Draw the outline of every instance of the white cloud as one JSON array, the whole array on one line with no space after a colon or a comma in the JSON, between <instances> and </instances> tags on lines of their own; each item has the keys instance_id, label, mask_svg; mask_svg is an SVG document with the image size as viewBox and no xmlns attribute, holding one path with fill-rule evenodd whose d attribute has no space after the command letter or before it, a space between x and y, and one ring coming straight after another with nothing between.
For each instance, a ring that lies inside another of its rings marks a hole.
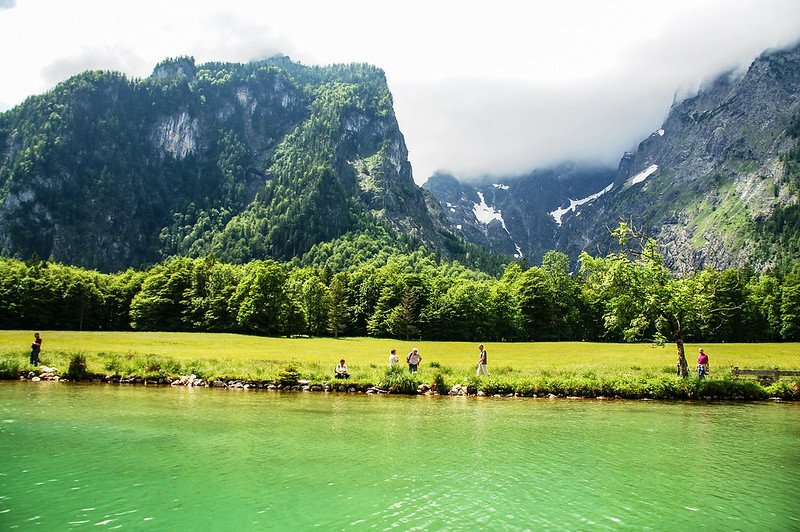
<instances>
[{"instance_id":1,"label":"white cloud","mask_svg":"<svg viewBox=\"0 0 800 532\"><path fill-rule=\"evenodd\" d=\"M460 176L518 173L570 157L615 164L622 152L660 126L675 95L694 92L702 82L726 69L745 67L762 49L790 44L800 38L800 2L789 0L677 0L644 3L638 0L566 0L529 3L501 0L481 4L442 0L437 1L409 0L397 5L364 0L341 0L336 2L231 0L225 2L138 0L0 0L0 69L5 73L0 88L0 102L12 105L83 69L119 69L131 76L146 76L163 58L191 54L199 61L247 61L283 52L304 63L369 62L385 69L394 96L395 108L408 145L416 181L422 182L437 169L448 169Z\"/></svg>"}]
</instances>

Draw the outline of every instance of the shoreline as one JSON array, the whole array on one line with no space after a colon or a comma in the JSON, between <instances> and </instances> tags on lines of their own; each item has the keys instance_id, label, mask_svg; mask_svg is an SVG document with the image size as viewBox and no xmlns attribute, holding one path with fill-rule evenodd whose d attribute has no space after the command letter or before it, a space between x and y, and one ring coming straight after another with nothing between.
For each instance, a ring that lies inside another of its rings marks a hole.
<instances>
[{"instance_id":1,"label":"shoreline","mask_svg":"<svg viewBox=\"0 0 800 532\"><path fill-rule=\"evenodd\" d=\"M492 383L486 381L486 387L466 384L455 384L444 389L444 393L429 384L420 383L415 390L382 388L373 383L361 382L350 382L345 380L315 382L299 378L295 382L283 383L245 379L216 379L208 381L192 375L175 377L164 376L155 377L88 374L81 378L72 378L59 374L55 371L44 371L20 370L18 378L6 378L0 380L24 382L55 382L93 384L109 384L143 386L208 388L224 389L282 391L304 393L343 393L412 396L424 395L429 396L551 399L614 401L619 400L709 401L762 402L800 402L800 381L778 381L781 394L769 394L767 388L755 381L739 379L694 380L698 394L685 394L661 395L642 393L572 394L543 390L538 393L530 386L525 390L486 390ZM724 384L725 386L703 386L708 383ZM551 383L558 387L559 381L555 380ZM720 393L723 389L728 393Z\"/></svg>"}]
</instances>

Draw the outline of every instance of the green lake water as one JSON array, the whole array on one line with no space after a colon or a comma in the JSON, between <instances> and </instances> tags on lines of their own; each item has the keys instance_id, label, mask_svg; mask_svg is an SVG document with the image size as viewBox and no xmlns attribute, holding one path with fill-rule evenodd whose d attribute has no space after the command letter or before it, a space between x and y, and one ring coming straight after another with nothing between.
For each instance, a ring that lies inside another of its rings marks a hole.
<instances>
[{"instance_id":1,"label":"green lake water","mask_svg":"<svg viewBox=\"0 0 800 532\"><path fill-rule=\"evenodd\" d=\"M643 529L666 530L800 530L800 404L742 404L384 396L53 383L0 383L0 530L139 529L160 530L311 529L524 530Z\"/></svg>"}]
</instances>

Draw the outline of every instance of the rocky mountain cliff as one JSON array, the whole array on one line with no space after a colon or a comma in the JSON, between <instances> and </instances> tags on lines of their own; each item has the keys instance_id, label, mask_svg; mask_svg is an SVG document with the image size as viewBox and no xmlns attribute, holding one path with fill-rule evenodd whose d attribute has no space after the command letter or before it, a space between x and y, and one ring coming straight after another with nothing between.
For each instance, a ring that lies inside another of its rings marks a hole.
<instances>
[{"instance_id":1,"label":"rocky mountain cliff","mask_svg":"<svg viewBox=\"0 0 800 532\"><path fill-rule=\"evenodd\" d=\"M791 133L800 111L800 46L785 50L764 52L743 75L725 74L701 90L696 96L675 103L662 127L640 143L636 151L623 155L616 172L596 171L591 177L577 180L585 186L565 189L559 180L540 180L534 174L508 182L500 197L489 194L490 184L477 186L460 185L461 202L455 201L455 185L442 186L443 177L434 175L425 186L443 202L451 203L447 221L468 240L486 245L494 221L486 222L468 211L501 213L514 243L532 263L541 260L541 250L554 249L566 251L574 260L582 250L603 254L611 248L610 229L623 219L659 240L669 265L677 270L750 265L762 269L797 258L788 254L774 232L788 230L786 210L797 203L798 189L794 161L800 135ZM512 255L508 242L499 238L488 242L491 248ZM526 221L527 233L515 229L521 216ZM781 223L769 223L774 216L781 215Z\"/></svg>"},{"instance_id":2,"label":"rocky mountain cliff","mask_svg":"<svg viewBox=\"0 0 800 532\"><path fill-rule=\"evenodd\" d=\"M465 246L428 213L425 194L413 183L406 145L396 120L383 71L370 65L302 66L283 56L248 64L212 63L197 66L191 58L168 59L157 66L149 78L132 80L114 72L85 72L0 115L0 253L25 258L33 255L108 271L155 262L172 255L200 256L210 254L232 263L269 257L287 260L305 254L317 245L367 232L408 250L422 244L447 256L462 253Z\"/></svg>"},{"instance_id":3,"label":"rocky mountain cliff","mask_svg":"<svg viewBox=\"0 0 800 532\"><path fill-rule=\"evenodd\" d=\"M443 215L452 229L469 241L519 260L538 261L548 251L558 247L559 226L562 214L556 211L566 198L585 198L607 186L614 179L614 170L565 164L554 168L535 171L527 175L478 184L461 183L452 175L439 173L429 178L423 187L434 195L442 204Z\"/></svg>"}]
</instances>

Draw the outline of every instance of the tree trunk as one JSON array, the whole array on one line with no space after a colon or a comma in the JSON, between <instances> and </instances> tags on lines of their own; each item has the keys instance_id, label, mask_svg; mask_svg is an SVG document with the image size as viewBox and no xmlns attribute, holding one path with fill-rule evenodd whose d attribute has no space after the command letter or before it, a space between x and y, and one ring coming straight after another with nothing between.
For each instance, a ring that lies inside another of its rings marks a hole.
<instances>
[{"instance_id":1,"label":"tree trunk","mask_svg":"<svg viewBox=\"0 0 800 532\"><path fill-rule=\"evenodd\" d=\"M684 378L688 377L689 372L688 368L688 364L685 355L684 343L682 338L676 339L677 351L677 371L678 375Z\"/></svg>"}]
</instances>

